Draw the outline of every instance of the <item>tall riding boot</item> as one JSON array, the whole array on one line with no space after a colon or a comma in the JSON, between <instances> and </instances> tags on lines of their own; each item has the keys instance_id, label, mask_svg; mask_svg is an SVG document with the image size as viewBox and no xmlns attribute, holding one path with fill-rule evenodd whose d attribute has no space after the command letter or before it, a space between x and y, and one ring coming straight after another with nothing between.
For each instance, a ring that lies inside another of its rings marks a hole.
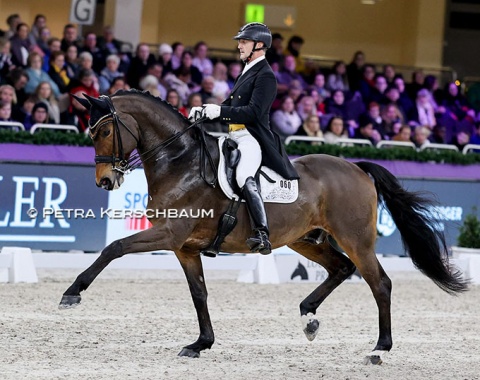
<instances>
[{"instance_id":1,"label":"tall riding boot","mask_svg":"<svg viewBox=\"0 0 480 380\"><path fill-rule=\"evenodd\" d=\"M271 253L271 244L269 240L269 232L267 218L264 205L263 200L257 186L257 184L253 177L248 177L242 190L243 196L246 202L248 212L249 212L251 222L254 236L247 239L246 242L252 252L259 252L264 255Z\"/></svg>"}]
</instances>

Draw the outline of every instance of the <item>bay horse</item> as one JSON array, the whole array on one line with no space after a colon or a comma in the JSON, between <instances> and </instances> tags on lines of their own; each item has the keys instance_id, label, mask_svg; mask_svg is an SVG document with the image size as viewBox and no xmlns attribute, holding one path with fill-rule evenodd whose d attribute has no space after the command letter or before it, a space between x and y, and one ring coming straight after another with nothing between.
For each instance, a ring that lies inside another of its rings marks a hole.
<instances>
[{"instance_id":1,"label":"bay horse","mask_svg":"<svg viewBox=\"0 0 480 380\"><path fill-rule=\"evenodd\" d=\"M122 184L125 170L141 160L148 183L148 209L213 210L215 218L151 218L152 227L131 236L117 240L104 248L97 260L87 269L79 275L63 295L59 308L77 307L81 300L80 293L86 290L103 269L113 260L130 253L164 250L173 250L184 271L198 318L200 333L197 340L180 351L179 356L197 357L214 343L214 334L207 305L207 293L200 252L208 246L216 235L219 217L229 204L229 200L218 187L209 186L209 178L214 178L215 170L204 162L216 164L220 160L217 139L192 126L187 119L168 103L145 92L131 90L118 92L110 96L76 98L90 113L90 132L96 154L96 185L107 190L113 190ZM406 191L391 173L377 164L366 162L351 163L343 159L326 155L308 155L293 160L294 165L300 176L298 200L289 204L266 204L273 248L287 246L326 269L328 278L299 304L304 334L312 341L320 328L316 310L329 294L357 269L370 288L377 305L379 314L379 337L373 351L366 356L365 363L381 364L384 353L392 348L391 323L391 297L392 283L380 264L375 254L377 203L383 200L401 234L405 249L418 269L445 291L452 294L466 290L469 282L463 279L460 272L449 265L446 243L442 232L436 230L428 209L435 203L431 195ZM242 204L238 211L238 223L222 244L222 251L232 253L249 253L245 242L251 231L246 207ZM318 231L334 239L346 254L340 252L326 239L308 239L309 234L314 234Z\"/></svg>"}]
</instances>

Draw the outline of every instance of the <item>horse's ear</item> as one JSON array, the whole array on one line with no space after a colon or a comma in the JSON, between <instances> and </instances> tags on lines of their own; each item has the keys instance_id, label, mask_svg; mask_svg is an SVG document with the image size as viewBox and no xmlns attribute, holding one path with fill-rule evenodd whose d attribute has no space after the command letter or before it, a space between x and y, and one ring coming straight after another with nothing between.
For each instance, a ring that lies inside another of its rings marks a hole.
<instances>
[{"instance_id":1,"label":"horse's ear","mask_svg":"<svg viewBox=\"0 0 480 380\"><path fill-rule=\"evenodd\" d=\"M71 94L72 97L76 100L84 107L88 110L90 110L91 106L91 104L88 99L83 98L75 95L76 94ZM86 96L88 95L84 94L82 95Z\"/></svg>"},{"instance_id":2,"label":"horse's ear","mask_svg":"<svg viewBox=\"0 0 480 380\"><path fill-rule=\"evenodd\" d=\"M106 101L100 98L95 98L90 96L86 94L84 94L85 96L91 104L100 109L108 109L108 105Z\"/></svg>"}]
</instances>

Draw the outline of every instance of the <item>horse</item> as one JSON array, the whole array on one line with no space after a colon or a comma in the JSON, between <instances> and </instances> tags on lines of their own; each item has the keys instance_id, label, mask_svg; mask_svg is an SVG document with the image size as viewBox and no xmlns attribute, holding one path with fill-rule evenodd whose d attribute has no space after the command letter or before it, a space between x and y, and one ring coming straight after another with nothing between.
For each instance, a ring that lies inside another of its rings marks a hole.
<instances>
[{"instance_id":1,"label":"horse","mask_svg":"<svg viewBox=\"0 0 480 380\"><path fill-rule=\"evenodd\" d=\"M171 218L151 216L149 229L115 241L103 249L96 261L78 276L62 296L59 308L70 308L81 304L81 294L111 261L129 253L169 250L174 252L184 271L198 319L200 333L196 341L183 347L178 355L197 358L203 350L210 349L215 341L207 303L207 291L200 252L208 246L216 235L219 217L231 202L219 187L213 186L220 153L216 139L188 120L167 102L146 92L123 90L109 96L76 98L90 113L89 133L93 141L96 165L95 178L97 186L109 191L121 186L126 172L137 164L143 165L148 185L148 209L213 210L214 218ZM455 294L468 290L468 282L457 269L449 265L447 247L443 233L436 229L428 209L436 203L433 194L407 191L388 170L377 164L363 161L354 163L328 155L308 155L294 159L293 163L299 174L299 195L295 202L287 204L266 204L273 248L286 246L325 268L328 274L327 278L300 303L300 314L305 335L310 340L314 339L321 325L316 310L333 290L357 270L369 286L377 305L379 318L379 333L377 343L364 359L365 363L380 364L384 354L392 349L391 322L391 297L392 283L377 259L375 252L377 206L382 200L400 231L405 249L418 269L447 293ZM251 231L246 207L242 203L238 210L238 223L224 241L221 250L228 253L249 253L245 241Z\"/></svg>"}]
</instances>

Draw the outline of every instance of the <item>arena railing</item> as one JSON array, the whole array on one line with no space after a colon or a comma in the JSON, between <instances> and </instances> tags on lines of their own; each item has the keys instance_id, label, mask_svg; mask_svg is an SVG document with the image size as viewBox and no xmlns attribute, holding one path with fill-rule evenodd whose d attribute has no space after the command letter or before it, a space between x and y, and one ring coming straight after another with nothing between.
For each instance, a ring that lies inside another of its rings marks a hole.
<instances>
[{"instance_id":1,"label":"arena railing","mask_svg":"<svg viewBox=\"0 0 480 380\"><path fill-rule=\"evenodd\" d=\"M325 143L325 141L323 137L319 137L303 136L288 136L285 140L285 145L287 145L292 141L300 141L317 142L323 144Z\"/></svg>"},{"instance_id":2,"label":"arena railing","mask_svg":"<svg viewBox=\"0 0 480 380\"><path fill-rule=\"evenodd\" d=\"M416 149L414 142L400 141L382 140L377 143L376 147L379 148L401 147Z\"/></svg>"},{"instance_id":3,"label":"arena railing","mask_svg":"<svg viewBox=\"0 0 480 380\"><path fill-rule=\"evenodd\" d=\"M470 150L471 151L476 152L474 153L480 152L480 144L466 144L462 150L463 155L464 154L468 154Z\"/></svg>"},{"instance_id":4,"label":"arena railing","mask_svg":"<svg viewBox=\"0 0 480 380\"><path fill-rule=\"evenodd\" d=\"M335 143L335 145L348 146L357 145L374 147L370 140L365 139L345 138L339 138ZM285 141L285 145L287 145L294 141L307 141L325 143L325 139L320 137L298 136L288 136Z\"/></svg>"},{"instance_id":5,"label":"arena railing","mask_svg":"<svg viewBox=\"0 0 480 380\"><path fill-rule=\"evenodd\" d=\"M30 130L30 133L33 134L38 130L40 129L61 130L66 131L70 131L75 133L78 134L79 132L77 127L73 125L55 124L48 124L36 123L38 124L34 124Z\"/></svg>"},{"instance_id":6,"label":"arena railing","mask_svg":"<svg viewBox=\"0 0 480 380\"><path fill-rule=\"evenodd\" d=\"M428 144L422 145L419 149L420 151L429 150L449 150L459 152L459 150L457 146L449 144L429 143Z\"/></svg>"},{"instance_id":7,"label":"arena railing","mask_svg":"<svg viewBox=\"0 0 480 380\"><path fill-rule=\"evenodd\" d=\"M8 128L13 130L16 131L25 131L25 128L23 124L19 122L9 121L5 122L0 122L0 129L4 128Z\"/></svg>"}]
</instances>

